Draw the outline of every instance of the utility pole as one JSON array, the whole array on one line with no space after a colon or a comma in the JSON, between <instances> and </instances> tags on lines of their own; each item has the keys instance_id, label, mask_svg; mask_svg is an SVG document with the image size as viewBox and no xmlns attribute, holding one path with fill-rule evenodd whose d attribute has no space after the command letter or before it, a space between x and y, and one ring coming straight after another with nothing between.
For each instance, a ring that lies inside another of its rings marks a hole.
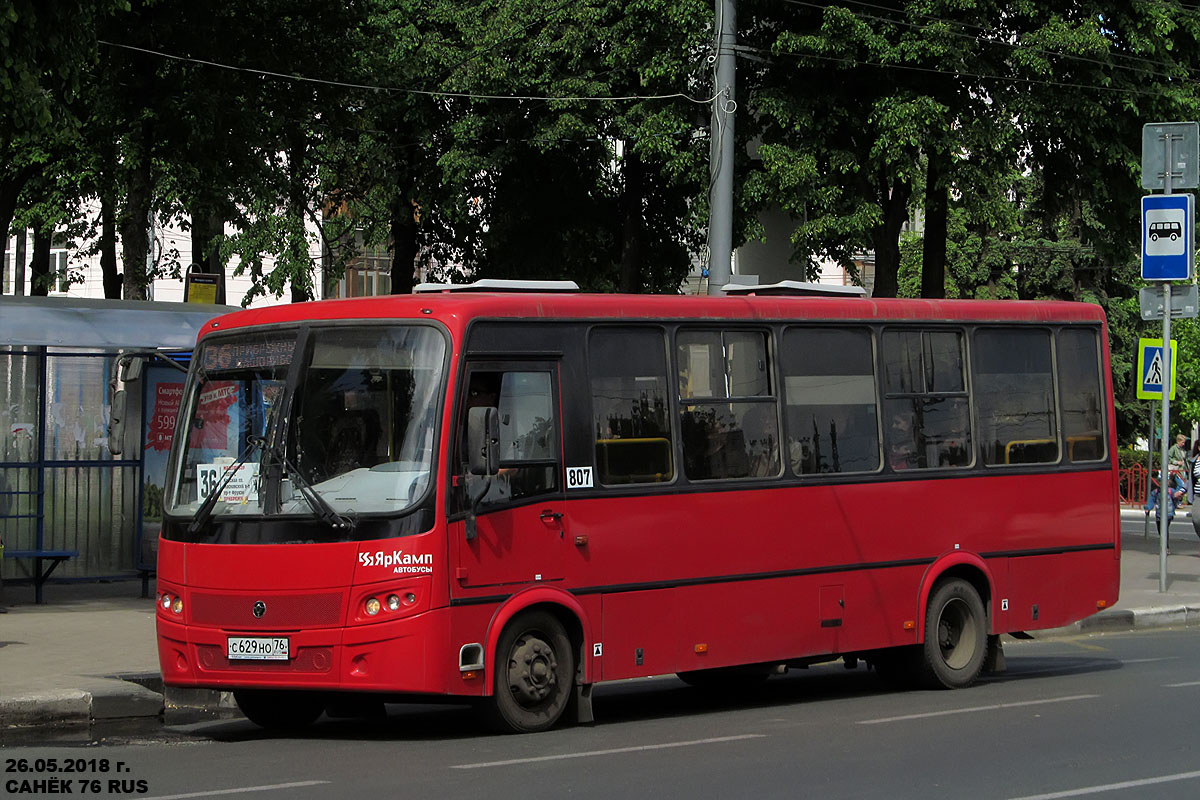
<instances>
[{"instance_id":1,"label":"utility pole","mask_svg":"<svg viewBox=\"0 0 1200 800\"><path fill-rule=\"evenodd\" d=\"M709 268L708 294L721 294L721 288L729 282L731 273L732 245L732 202L733 198L735 84L736 0L715 0L716 25L715 80L711 128L710 171Z\"/></svg>"}]
</instances>

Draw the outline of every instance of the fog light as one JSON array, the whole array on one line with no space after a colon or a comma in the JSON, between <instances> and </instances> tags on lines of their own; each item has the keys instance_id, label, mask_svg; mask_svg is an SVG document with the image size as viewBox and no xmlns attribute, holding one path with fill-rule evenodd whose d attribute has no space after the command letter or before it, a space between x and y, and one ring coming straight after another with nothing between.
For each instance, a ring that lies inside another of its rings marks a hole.
<instances>
[{"instance_id":1,"label":"fog light","mask_svg":"<svg viewBox=\"0 0 1200 800\"><path fill-rule=\"evenodd\" d=\"M172 600L171 596L167 593L163 593L161 597L161 605L164 610L169 610L172 604Z\"/></svg>"},{"instance_id":2,"label":"fog light","mask_svg":"<svg viewBox=\"0 0 1200 800\"><path fill-rule=\"evenodd\" d=\"M400 606L400 599L396 594L391 594L386 599L387 608L391 611L396 611Z\"/></svg>"},{"instance_id":3,"label":"fog light","mask_svg":"<svg viewBox=\"0 0 1200 800\"><path fill-rule=\"evenodd\" d=\"M370 616L374 616L378 614L381 609L380 601L374 597L370 597L365 604L365 611Z\"/></svg>"},{"instance_id":4,"label":"fog light","mask_svg":"<svg viewBox=\"0 0 1200 800\"><path fill-rule=\"evenodd\" d=\"M407 605L412 605L416 602L417 598L415 594L409 591L404 597L404 603Z\"/></svg>"},{"instance_id":5,"label":"fog light","mask_svg":"<svg viewBox=\"0 0 1200 800\"><path fill-rule=\"evenodd\" d=\"M176 597L173 602L171 606L171 610L176 614L181 614L183 606L182 597Z\"/></svg>"}]
</instances>

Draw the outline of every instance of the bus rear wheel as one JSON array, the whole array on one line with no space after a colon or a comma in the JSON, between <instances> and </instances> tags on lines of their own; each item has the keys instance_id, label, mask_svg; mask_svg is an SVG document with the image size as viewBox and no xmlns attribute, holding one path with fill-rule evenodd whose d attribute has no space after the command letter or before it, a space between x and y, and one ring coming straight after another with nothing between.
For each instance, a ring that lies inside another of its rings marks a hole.
<instances>
[{"instance_id":1,"label":"bus rear wheel","mask_svg":"<svg viewBox=\"0 0 1200 800\"><path fill-rule=\"evenodd\" d=\"M961 579L951 579L938 584L931 595L927 608L922 656L919 670L922 683L932 688L964 688L975 682L981 671L986 654L987 630L986 614L979 594L969 582Z\"/></svg>"},{"instance_id":2,"label":"bus rear wheel","mask_svg":"<svg viewBox=\"0 0 1200 800\"><path fill-rule=\"evenodd\" d=\"M239 709L250 721L263 728L279 732L293 732L301 730L315 721L325 711L325 700L321 695L312 692L250 689L234 690L234 697Z\"/></svg>"},{"instance_id":3,"label":"bus rear wheel","mask_svg":"<svg viewBox=\"0 0 1200 800\"><path fill-rule=\"evenodd\" d=\"M537 732L549 729L560 719L569 701L573 687L575 668L570 640L562 624L550 612L532 611L518 616L504 629L497 646L494 676L494 694L488 707L489 720L494 728L502 732Z\"/></svg>"}]
</instances>

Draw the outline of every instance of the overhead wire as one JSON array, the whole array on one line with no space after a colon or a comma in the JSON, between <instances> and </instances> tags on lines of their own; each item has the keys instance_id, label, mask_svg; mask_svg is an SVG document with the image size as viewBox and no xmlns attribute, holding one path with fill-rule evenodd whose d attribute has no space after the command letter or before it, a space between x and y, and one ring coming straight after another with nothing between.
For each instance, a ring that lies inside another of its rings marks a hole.
<instances>
[{"instance_id":1,"label":"overhead wire","mask_svg":"<svg viewBox=\"0 0 1200 800\"><path fill-rule=\"evenodd\" d=\"M98 39L97 43L110 47L143 53L161 58L290 81L310 83L365 91L463 99L505 101L588 102L618 102L680 99L698 105L706 105L717 98L698 99L683 93L672 93L652 95L593 96L553 95L502 95L443 91L356 83L332 80L227 64L210 60L194 58L141 47Z\"/></svg>"}]
</instances>

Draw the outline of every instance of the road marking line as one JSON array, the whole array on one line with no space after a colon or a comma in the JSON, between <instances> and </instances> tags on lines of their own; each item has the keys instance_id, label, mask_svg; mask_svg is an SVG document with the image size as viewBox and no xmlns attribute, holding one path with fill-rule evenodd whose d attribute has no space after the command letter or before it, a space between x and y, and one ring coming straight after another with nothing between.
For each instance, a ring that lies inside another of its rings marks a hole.
<instances>
[{"instance_id":1,"label":"road marking line","mask_svg":"<svg viewBox=\"0 0 1200 800\"><path fill-rule=\"evenodd\" d=\"M533 763L638 752L729 742L766 737L766 734L746 734L740 735L656 744L544 756L466 764L452 765L452 769L472 769Z\"/></svg>"},{"instance_id":2,"label":"road marking line","mask_svg":"<svg viewBox=\"0 0 1200 800\"><path fill-rule=\"evenodd\" d=\"M1101 695L1087 694L1044 699L964 708L922 713L859 721L858 724L868 725L960 714L1039 705L1099 698Z\"/></svg>"},{"instance_id":3,"label":"road marking line","mask_svg":"<svg viewBox=\"0 0 1200 800\"><path fill-rule=\"evenodd\" d=\"M1189 772L1110 784L1093 786L1051 793L1012 798L1012 800L1057 800L1061 798L1065 798L1145 786L1200 778L1200 771Z\"/></svg>"},{"instance_id":4,"label":"road marking line","mask_svg":"<svg viewBox=\"0 0 1200 800\"><path fill-rule=\"evenodd\" d=\"M1187 682L1168 684L1164 685L1165 688L1180 688L1187 687L1200 686L1200 681L1193 681L1191 682Z\"/></svg>"},{"instance_id":5,"label":"road marking line","mask_svg":"<svg viewBox=\"0 0 1200 800\"><path fill-rule=\"evenodd\" d=\"M299 788L329 784L330 781L316 780L312 781L295 782L279 784L255 786L177 794L142 798L142 800L182 800L186 798L193 798L266 791Z\"/></svg>"}]
</instances>

